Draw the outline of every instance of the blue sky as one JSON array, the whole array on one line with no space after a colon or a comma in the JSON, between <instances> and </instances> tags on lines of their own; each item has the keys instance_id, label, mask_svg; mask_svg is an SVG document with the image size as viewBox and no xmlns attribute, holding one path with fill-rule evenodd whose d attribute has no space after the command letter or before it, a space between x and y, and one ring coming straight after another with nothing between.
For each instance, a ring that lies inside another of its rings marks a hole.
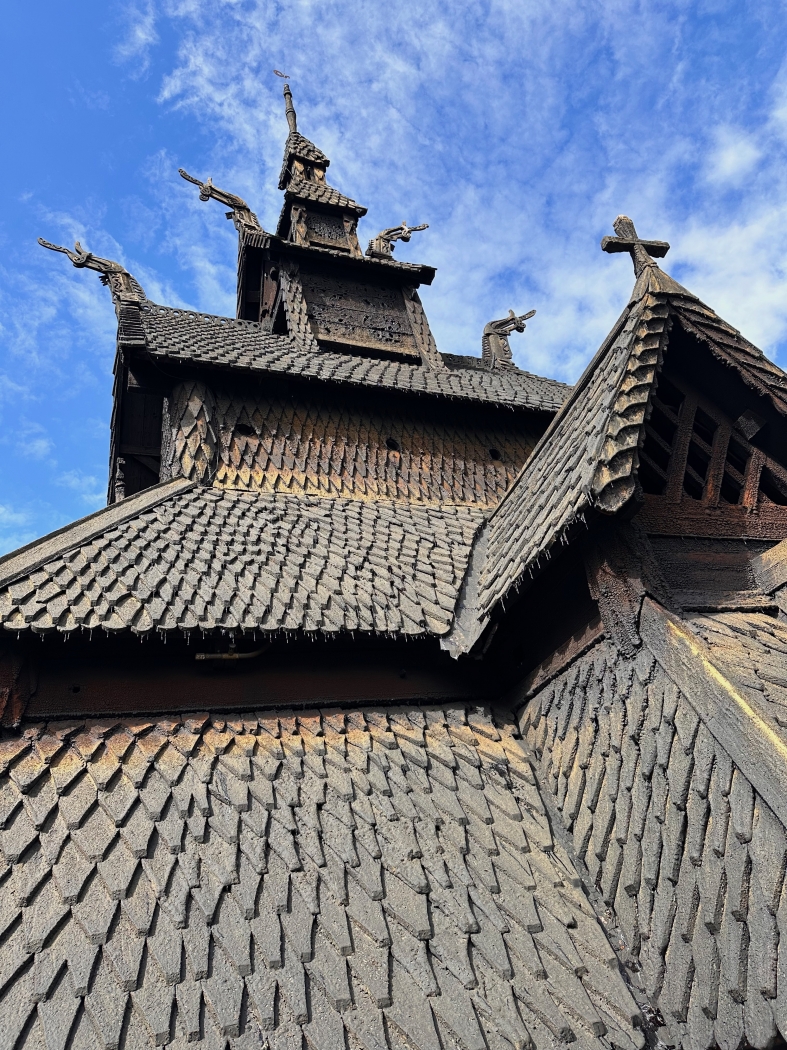
<instances>
[{"instance_id":1,"label":"blue sky","mask_svg":"<svg viewBox=\"0 0 787 1050\"><path fill-rule=\"evenodd\" d=\"M671 241L666 268L783 365L787 365L787 6L782 2L575 0L399 0L391 4L306 0L164 0L115 4L42 0L33 7L6 5L0 43L4 154L0 226L0 550L8 550L104 504L115 322L109 296L95 277L36 245L38 235L122 261L155 301L228 315L234 311L235 234L218 204L199 204L196 191L176 175L180 166L246 198L266 228L273 228L281 203L276 183L286 129L276 68L289 72L301 129L331 157L330 182L369 208L361 238L404 220L431 225L396 254L438 266L438 276L423 298L441 350L479 354L483 323L508 311L538 309L524 336L512 337L517 362L532 370L573 382L618 315L633 284L628 258L602 255L597 245L619 212L630 214L642 235Z\"/></svg>"}]
</instances>

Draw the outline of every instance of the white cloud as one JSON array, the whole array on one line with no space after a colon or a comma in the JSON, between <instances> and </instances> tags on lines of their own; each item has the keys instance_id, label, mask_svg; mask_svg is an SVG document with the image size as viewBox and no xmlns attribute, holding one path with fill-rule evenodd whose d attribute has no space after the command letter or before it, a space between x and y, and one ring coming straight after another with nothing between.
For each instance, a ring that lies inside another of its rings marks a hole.
<instances>
[{"instance_id":1,"label":"white cloud","mask_svg":"<svg viewBox=\"0 0 787 1050\"><path fill-rule=\"evenodd\" d=\"M76 492L83 503L91 509L98 509L106 503L106 484L93 475L88 475L79 470L72 470L63 473L57 477L56 484Z\"/></svg>"},{"instance_id":2,"label":"white cloud","mask_svg":"<svg viewBox=\"0 0 787 1050\"><path fill-rule=\"evenodd\" d=\"M512 308L539 310L525 336L511 343L521 365L565 379L576 377L621 310L633 282L630 265L601 255L597 243L620 211L632 215L643 233L675 242L668 264L693 278L722 313L725 301L774 348L787 334L787 320L774 293L777 243L787 237L777 184L765 176L785 160L782 152L766 150L768 112L759 114L759 129L736 119L737 90L732 72L726 95L702 75L689 45L688 10L677 0L650 8L628 0L577 6L565 0L498 0L490 5L474 0L448 11L436 0L406 0L386 8L367 4L350 17L340 0L227 3L171 3L165 7L180 46L160 89L160 102L196 115L215 142L212 152L180 160L181 165L245 197L270 229L281 205L275 185L285 131L279 82L270 71L275 67L290 73L301 129L332 157L331 182L370 207L361 235L366 238L393 221L430 222L430 230L396 254L437 264L436 284L422 295L440 347L446 351L479 353L482 324ZM172 188L165 203L168 244L190 271L202 308L234 312L233 240L214 210ZM736 228L744 242L752 226L771 224L773 235L758 241L759 259L727 270L701 251L722 238L721 215ZM741 187L760 202L754 211L725 195ZM748 290L731 295L742 277Z\"/></svg>"},{"instance_id":3,"label":"white cloud","mask_svg":"<svg viewBox=\"0 0 787 1050\"><path fill-rule=\"evenodd\" d=\"M158 43L159 39L156 29L156 16L154 2L149 1L128 5L124 11L125 31L123 38L116 46L114 52L116 61L133 66L131 75L139 75L148 69L151 49Z\"/></svg>"},{"instance_id":4,"label":"white cloud","mask_svg":"<svg viewBox=\"0 0 787 1050\"><path fill-rule=\"evenodd\" d=\"M0 555L13 550L33 540L36 535L35 529L31 527L31 514L26 511L21 511L6 504L0 504Z\"/></svg>"},{"instance_id":5,"label":"white cloud","mask_svg":"<svg viewBox=\"0 0 787 1050\"><path fill-rule=\"evenodd\" d=\"M752 173L763 155L762 150L752 135L742 129L723 126L717 128L713 136L714 142L706 162L706 177L710 183L739 187Z\"/></svg>"}]
</instances>

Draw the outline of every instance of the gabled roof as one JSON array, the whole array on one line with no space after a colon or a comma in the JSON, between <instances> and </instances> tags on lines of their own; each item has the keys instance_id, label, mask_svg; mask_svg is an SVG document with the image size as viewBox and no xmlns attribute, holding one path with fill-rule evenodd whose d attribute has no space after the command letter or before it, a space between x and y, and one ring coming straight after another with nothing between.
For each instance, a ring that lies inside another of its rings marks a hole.
<instances>
[{"instance_id":1,"label":"gabled roof","mask_svg":"<svg viewBox=\"0 0 787 1050\"><path fill-rule=\"evenodd\" d=\"M434 370L425 365L327 350L315 351L301 345L295 337L266 334L259 323L204 314L146 303L140 307L138 316L147 351L156 357L164 357L189 363L318 379L361 386L381 387L412 393L476 401L490 404L554 412L562 403L568 387L564 384L515 369L493 370L477 368L476 359L445 355L445 369Z\"/></svg>"},{"instance_id":2,"label":"gabled roof","mask_svg":"<svg viewBox=\"0 0 787 1050\"><path fill-rule=\"evenodd\" d=\"M784 709L783 688L771 683L787 674L787 627L770 617L756 614L722 614L691 621L679 620L646 597L640 621L643 645L635 659L626 659L611 640L602 640L533 696L521 714L520 727L529 746L540 756L538 775L550 786L575 850L619 922L621 935L633 957L629 965L666 1026L658 1033L662 1045L680 1047L773 1047L786 1027L775 997L776 975L784 972L786 946L775 917L783 906L783 880L787 850L787 794L784 789L787 734L772 718L772 708ZM754 970L764 959L763 979L751 980Z\"/></svg>"},{"instance_id":3,"label":"gabled roof","mask_svg":"<svg viewBox=\"0 0 787 1050\"><path fill-rule=\"evenodd\" d=\"M484 628L493 609L551 549L591 510L614 515L636 493L637 450L649 409L649 402L671 326L677 320L701 339L751 387L768 396L779 411L787 411L787 376L756 348L650 260L640 275L625 311L575 387L478 539L453 637L446 645L456 651L469 650Z\"/></svg>"},{"instance_id":4,"label":"gabled roof","mask_svg":"<svg viewBox=\"0 0 787 1050\"><path fill-rule=\"evenodd\" d=\"M559 1042L623 1047L642 1046L641 1017L605 932L569 857L552 835L536 774L510 720L494 720L487 709L457 707L300 712L279 711L234 716L75 721L33 726L0 742L0 927L3 943L0 1043L5 1049L174 1046L300 1048L304 1036L310 1050L434 1050L454 1046L469 1050L548 1050Z\"/></svg>"},{"instance_id":5,"label":"gabled roof","mask_svg":"<svg viewBox=\"0 0 787 1050\"><path fill-rule=\"evenodd\" d=\"M787 415L787 374L764 355L761 350L744 338L740 333L692 295L687 292L685 298L671 297L670 304L683 327L709 347L713 355L724 364L734 369L751 389L770 399L774 407L783 415Z\"/></svg>"},{"instance_id":6,"label":"gabled roof","mask_svg":"<svg viewBox=\"0 0 787 1050\"><path fill-rule=\"evenodd\" d=\"M285 194L285 200L298 199L312 201L316 203L334 206L361 216L367 213L367 209L326 183L316 182L294 177L287 184Z\"/></svg>"},{"instance_id":7,"label":"gabled roof","mask_svg":"<svg viewBox=\"0 0 787 1050\"><path fill-rule=\"evenodd\" d=\"M297 131L290 131L285 144L283 162L278 185L278 189L283 190L286 186L290 163L293 158L297 158L326 167L330 166L330 161L324 153L313 143Z\"/></svg>"},{"instance_id":8,"label":"gabled roof","mask_svg":"<svg viewBox=\"0 0 787 1050\"><path fill-rule=\"evenodd\" d=\"M402 635L443 634L448 630L473 537L484 514L469 507L427 507L401 503L308 496L265 495L199 487L180 479L157 486L127 502L115 505L0 562L0 624L9 630L72 631L80 628L138 632L183 630L304 631L332 634L342 630Z\"/></svg>"}]
</instances>

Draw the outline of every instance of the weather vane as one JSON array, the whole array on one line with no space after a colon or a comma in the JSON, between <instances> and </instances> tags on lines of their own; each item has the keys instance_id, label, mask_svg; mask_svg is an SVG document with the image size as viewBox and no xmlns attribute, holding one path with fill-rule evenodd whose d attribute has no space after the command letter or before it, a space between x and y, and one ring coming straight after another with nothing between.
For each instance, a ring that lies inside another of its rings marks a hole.
<instances>
[{"instance_id":1,"label":"weather vane","mask_svg":"<svg viewBox=\"0 0 787 1050\"><path fill-rule=\"evenodd\" d=\"M276 69L273 70L274 74L283 79L288 80L290 76L286 74Z\"/></svg>"}]
</instances>

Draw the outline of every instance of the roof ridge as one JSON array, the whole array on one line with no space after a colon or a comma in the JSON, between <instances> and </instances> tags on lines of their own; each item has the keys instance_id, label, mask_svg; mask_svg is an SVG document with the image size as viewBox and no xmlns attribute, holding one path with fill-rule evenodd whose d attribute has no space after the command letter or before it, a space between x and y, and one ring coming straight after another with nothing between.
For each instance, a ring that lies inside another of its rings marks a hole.
<instances>
[{"instance_id":1,"label":"roof ridge","mask_svg":"<svg viewBox=\"0 0 787 1050\"><path fill-rule=\"evenodd\" d=\"M75 547L89 541L109 528L122 524L139 514L156 506L173 496L195 487L195 482L181 477L159 483L118 503L112 504L33 541L26 545L0 557L0 587L4 587L20 576L33 571L45 563Z\"/></svg>"},{"instance_id":2,"label":"roof ridge","mask_svg":"<svg viewBox=\"0 0 787 1050\"><path fill-rule=\"evenodd\" d=\"M466 572L476 579L466 579L461 593L476 596L475 609L461 608L443 647L453 651L468 651L482 633L493 610L534 562L547 553L567 530L593 508L612 515L632 497L635 486L632 477L638 441L668 327L669 309L664 294L651 292L646 272L637 281L638 294L633 297L510 487L481 530L475 544L487 546L482 562L471 556ZM567 462L544 466L546 457L575 442L573 425L569 434L560 433L562 426L581 408L583 397L601 372L620 352L623 358L599 389L605 392L614 376L614 386L583 427L593 448L564 458ZM542 482L546 471L552 484L544 487L546 501L528 500L523 514L517 513L531 482ZM529 512L538 514L538 529L530 530L526 521Z\"/></svg>"},{"instance_id":3,"label":"roof ridge","mask_svg":"<svg viewBox=\"0 0 787 1050\"><path fill-rule=\"evenodd\" d=\"M141 312L147 313L164 312L173 316L179 316L184 315L189 317L200 318L217 321L231 326L256 330L262 330L261 322L224 315L216 315L204 311L200 311L190 308L173 306L157 303L151 300L147 300L140 308ZM285 340L291 340L291 335L275 335L275 337ZM274 333L263 332L264 335L274 335Z\"/></svg>"}]
</instances>

